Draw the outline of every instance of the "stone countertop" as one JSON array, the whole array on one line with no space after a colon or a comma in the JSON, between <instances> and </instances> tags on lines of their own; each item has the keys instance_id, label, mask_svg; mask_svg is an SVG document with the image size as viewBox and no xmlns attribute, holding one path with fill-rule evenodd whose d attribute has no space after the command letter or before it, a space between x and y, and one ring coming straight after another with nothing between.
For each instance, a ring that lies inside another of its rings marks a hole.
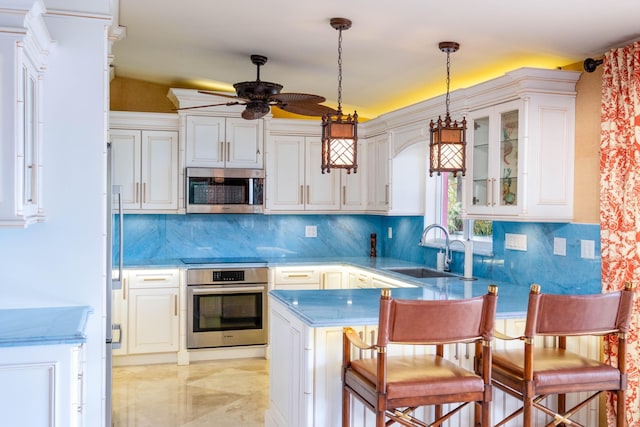
<instances>
[{"instance_id":1,"label":"stone countertop","mask_svg":"<svg viewBox=\"0 0 640 427\"><path fill-rule=\"evenodd\" d=\"M279 302L306 324L313 327L348 326L377 325L381 289L362 289L304 290L273 290L269 292L270 299ZM480 296L487 293L489 284L498 285L498 301L496 315L497 319L526 318L529 287L516 287L506 283L490 282L486 280L465 281L455 278L412 279L413 282L421 281L420 286L409 288L391 288L392 297L402 299L456 299Z\"/></svg>"},{"instance_id":2,"label":"stone countertop","mask_svg":"<svg viewBox=\"0 0 640 427\"><path fill-rule=\"evenodd\" d=\"M88 316L93 310L87 306L73 306L68 307L21 308L9 309L0 309L0 347L11 347L64 344L80 344L87 341L84 332Z\"/></svg>"}]
</instances>

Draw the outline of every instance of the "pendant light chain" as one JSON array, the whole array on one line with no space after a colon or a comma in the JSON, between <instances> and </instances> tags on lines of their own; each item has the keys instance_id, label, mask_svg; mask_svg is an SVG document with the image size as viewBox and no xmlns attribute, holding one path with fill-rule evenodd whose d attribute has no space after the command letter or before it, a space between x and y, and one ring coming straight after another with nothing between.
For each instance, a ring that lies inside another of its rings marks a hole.
<instances>
[{"instance_id":1,"label":"pendant light chain","mask_svg":"<svg viewBox=\"0 0 640 427\"><path fill-rule=\"evenodd\" d=\"M341 109L342 89L342 28L339 29L338 46L338 111L341 115L342 111Z\"/></svg>"},{"instance_id":2,"label":"pendant light chain","mask_svg":"<svg viewBox=\"0 0 640 427\"><path fill-rule=\"evenodd\" d=\"M450 96L450 52L448 49L446 52L447 57L446 64L447 73L446 78L446 115L449 116Z\"/></svg>"}]
</instances>

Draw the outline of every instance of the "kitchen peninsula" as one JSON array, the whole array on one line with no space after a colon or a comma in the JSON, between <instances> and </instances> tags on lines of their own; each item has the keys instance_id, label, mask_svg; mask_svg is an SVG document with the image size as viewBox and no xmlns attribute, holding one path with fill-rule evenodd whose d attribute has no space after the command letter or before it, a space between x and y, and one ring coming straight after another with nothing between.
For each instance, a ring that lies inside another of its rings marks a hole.
<instances>
[{"instance_id":1,"label":"kitchen peninsula","mask_svg":"<svg viewBox=\"0 0 640 427\"><path fill-rule=\"evenodd\" d=\"M265 416L265 427L297 426L333 427L341 424L341 379L342 327L351 325L371 344L376 338L380 289L337 289L333 290L275 290L270 292L269 304L270 364L270 404ZM407 284L414 287L395 288L391 291L392 297L407 299L453 299L484 295L490 282L485 280L464 281L457 277L445 277L418 279L407 277ZM529 287L492 282L499 286L496 328L512 336L520 335L523 330ZM373 414L357 401L351 402L352 426L364 427L376 425ZM515 409L515 403L497 390L494 392L493 419L505 412ZM449 357L470 369L472 361L465 346L450 346L446 351ZM584 354L597 355L599 350L598 340L580 338L573 349ZM472 426L472 410L466 408L443 425L450 426ZM597 402L594 402L582 422L586 425L597 425ZM505 341L495 341L494 346L506 346ZM507 345L517 346L521 343L516 340Z\"/></svg>"}]
</instances>

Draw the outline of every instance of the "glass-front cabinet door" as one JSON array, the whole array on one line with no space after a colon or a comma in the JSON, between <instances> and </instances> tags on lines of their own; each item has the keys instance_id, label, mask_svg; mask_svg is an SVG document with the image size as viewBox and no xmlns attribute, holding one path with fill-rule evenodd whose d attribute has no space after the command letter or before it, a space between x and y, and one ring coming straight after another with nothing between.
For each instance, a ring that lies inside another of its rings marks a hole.
<instances>
[{"instance_id":1,"label":"glass-front cabinet door","mask_svg":"<svg viewBox=\"0 0 640 427\"><path fill-rule=\"evenodd\" d=\"M472 112L469 117L471 122L469 128L471 132L468 148L468 162L471 162L471 180L467 179L466 206L466 213L472 215L507 215L515 213L519 202L518 180L519 176L518 155L520 144L520 134L518 101L515 101Z\"/></svg>"}]
</instances>

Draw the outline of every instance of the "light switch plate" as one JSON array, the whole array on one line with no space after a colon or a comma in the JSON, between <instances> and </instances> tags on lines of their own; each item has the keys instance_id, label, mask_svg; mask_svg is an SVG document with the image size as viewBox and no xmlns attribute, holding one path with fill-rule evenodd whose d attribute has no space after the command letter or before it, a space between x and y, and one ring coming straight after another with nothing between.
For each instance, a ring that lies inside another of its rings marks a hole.
<instances>
[{"instance_id":1,"label":"light switch plate","mask_svg":"<svg viewBox=\"0 0 640 427\"><path fill-rule=\"evenodd\" d=\"M527 251L527 236L524 234L517 234L505 233L505 249L524 251Z\"/></svg>"},{"instance_id":2,"label":"light switch plate","mask_svg":"<svg viewBox=\"0 0 640 427\"><path fill-rule=\"evenodd\" d=\"M566 256L566 238L554 237L554 242L553 251L553 255Z\"/></svg>"},{"instance_id":3,"label":"light switch plate","mask_svg":"<svg viewBox=\"0 0 640 427\"><path fill-rule=\"evenodd\" d=\"M317 226L313 225L309 225L305 226L305 237L317 237Z\"/></svg>"},{"instance_id":4,"label":"light switch plate","mask_svg":"<svg viewBox=\"0 0 640 427\"><path fill-rule=\"evenodd\" d=\"M580 240L581 246L581 258L588 259L594 259L595 257L595 242L592 240Z\"/></svg>"},{"instance_id":5,"label":"light switch plate","mask_svg":"<svg viewBox=\"0 0 640 427\"><path fill-rule=\"evenodd\" d=\"M391 239L392 239L393 235L393 232L392 227L388 227L388 238Z\"/></svg>"}]
</instances>

